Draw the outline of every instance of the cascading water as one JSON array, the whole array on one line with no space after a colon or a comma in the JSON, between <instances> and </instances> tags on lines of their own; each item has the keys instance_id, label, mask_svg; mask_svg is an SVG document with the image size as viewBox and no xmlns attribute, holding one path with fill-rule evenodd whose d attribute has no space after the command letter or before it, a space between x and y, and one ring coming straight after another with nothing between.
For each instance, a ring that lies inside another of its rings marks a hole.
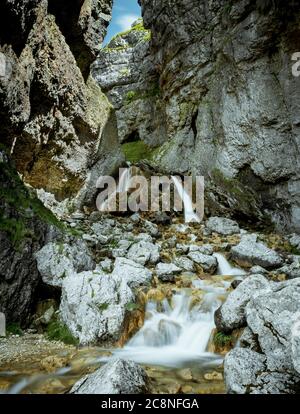
<instances>
[{"instance_id":1,"label":"cascading water","mask_svg":"<svg viewBox=\"0 0 300 414\"><path fill-rule=\"evenodd\" d=\"M195 222L199 223L200 221L199 217L197 215L194 211L193 204L192 206L192 201L189 195L185 190L182 184L178 178L172 175L172 179L174 183L178 193L182 200L184 206L184 210L185 220L186 223Z\"/></svg>"},{"instance_id":2,"label":"cascading water","mask_svg":"<svg viewBox=\"0 0 300 414\"><path fill-rule=\"evenodd\" d=\"M147 304L146 311L147 318L142 328L128 343L124 348L114 351L116 355L139 363L172 367L186 366L196 361L203 366L215 365L221 362L219 355L206 352L212 331L215 327L214 320L214 313L221 304L223 299L226 295L231 282L230 280L211 281L195 279L193 283L193 287L202 291L203 295L200 302L193 306L194 298L190 290L186 289L174 294L170 304L166 298L159 307L156 301L151 301ZM241 275L245 273L240 269L232 268L223 255L215 254L219 264L219 275Z\"/></svg>"},{"instance_id":3,"label":"cascading water","mask_svg":"<svg viewBox=\"0 0 300 414\"><path fill-rule=\"evenodd\" d=\"M218 253L214 253L214 255L216 258L218 262L218 273L219 275L236 276L241 276L246 274L247 273L243 270L239 268L235 268L230 265L230 264L222 254Z\"/></svg>"},{"instance_id":4,"label":"cascading water","mask_svg":"<svg viewBox=\"0 0 300 414\"><path fill-rule=\"evenodd\" d=\"M99 211L106 211L109 205L111 200L118 194L127 192L130 187L130 183L132 176L132 169L129 165L127 169L126 167L122 172L121 176L120 176L116 191L116 192L112 193L99 207Z\"/></svg>"},{"instance_id":5,"label":"cascading water","mask_svg":"<svg viewBox=\"0 0 300 414\"><path fill-rule=\"evenodd\" d=\"M123 349L115 351L117 355L123 358L130 359L140 363L172 367L177 367L184 366L196 360L202 360L204 364L208 364L219 359L216 355L206 352L206 350L214 324L213 316L220 303L216 296L212 296L207 300L203 300L200 306L195 306L191 309L192 301L193 297L188 295L185 291L174 295L170 304L165 298L159 311L158 304L152 301L147 304L146 313L148 314L148 318L142 328L128 343Z\"/></svg>"}]
</instances>

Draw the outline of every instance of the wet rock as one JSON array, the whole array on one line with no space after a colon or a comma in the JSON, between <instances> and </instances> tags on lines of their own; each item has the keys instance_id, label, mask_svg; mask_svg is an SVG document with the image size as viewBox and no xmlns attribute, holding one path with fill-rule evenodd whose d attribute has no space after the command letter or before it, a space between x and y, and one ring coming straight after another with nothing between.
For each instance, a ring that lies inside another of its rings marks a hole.
<instances>
[{"instance_id":1,"label":"wet rock","mask_svg":"<svg viewBox=\"0 0 300 414\"><path fill-rule=\"evenodd\" d=\"M246 317L245 310L246 306L252 297L261 294L262 289L271 290L270 283L263 275L251 275L238 285L236 289L228 295L226 302L215 312L215 323L218 330L222 332L229 333L234 329L242 327L246 325Z\"/></svg>"},{"instance_id":2,"label":"wet rock","mask_svg":"<svg viewBox=\"0 0 300 414\"><path fill-rule=\"evenodd\" d=\"M218 267L218 263L216 258L199 252L200 251L189 252L188 256L193 262L201 266L205 272L209 273L210 274L214 274L216 271Z\"/></svg>"},{"instance_id":3,"label":"wet rock","mask_svg":"<svg viewBox=\"0 0 300 414\"><path fill-rule=\"evenodd\" d=\"M223 380L223 376L222 373L214 371L209 373L204 374L204 379L208 381L221 381Z\"/></svg>"},{"instance_id":4,"label":"wet rock","mask_svg":"<svg viewBox=\"0 0 300 414\"><path fill-rule=\"evenodd\" d=\"M133 261L129 259L123 258L117 258L115 262L114 270L113 271L112 276L123 280L127 283L130 288L134 288L138 287L142 285L147 285L151 283L152 277L152 272L140 264Z\"/></svg>"},{"instance_id":5,"label":"wet rock","mask_svg":"<svg viewBox=\"0 0 300 414\"><path fill-rule=\"evenodd\" d=\"M68 359L68 358L61 357L57 356L48 356L40 361L40 365L42 369L46 371L48 373L53 373L57 371L58 369L63 367L67 365Z\"/></svg>"},{"instance_id":6,"label":"wet rock","mask_svg":"<svg viewBox=\"0 0 300 414\"><path fill-rule=\"evenodd\" d=\"M231 285L232 289L235 289L244 281L240 279L236 279L232 281Z\"/></svg>"},{"instance_id":7,"label":"wet rock","mask_svg":"<svg viewBox=\"0 0 300 414\"><path fill-rule=\"evenodd\" d=\"M236 246L232 247L231 252L232 256L235 261L241 265L249 265L247 266L256 265L261 266L264 268L269 269L276 268L283 264L283 260L278 253L273 250L269 248L264 244L257 241L257 235L253 234L243 236L240 243Z\"/></svg>"},{"instance_id":8,"label":"wet rock","mask_svg":"<svg viewBox=\"0 0 300 414\"><path fill-rule=\"evenodd\" d=\"M212 217L207 221L206 226L210 232L213 232L218 233L224 235L231 235L240 233L240 229L238 223L230 219L218 217Z\"/></svg>"},{"instance_id":9,"label":"wet rock","mask_svg":"<svg viewBox=\"0 0 300 414\"><path fill-rule=\"evenodd\" d=\"M159 279L165 282L171 282L175 280L176 276L180 274L182 271L179 267L174 264L170 263L171 264L163 263L159 263L156 267L156 273Z\"/></svg>"},{"instance_id":10,"label":"wet rock","mask_svg":"<svg viewBox=\"0 0 300 414\"><path fill-rule=\"evenodd\" d=\"M129 250L127 254L127 258L132 260L143 265L147 263L155 264L159 261L160 257L160 249L159 245L148 242L141 241L141 242L132 245Z\"/></svg>"},{"instance_id":11,"label":"wet rock","mask_svg":"<svg viewBox=\"0 0 300 414\"><path fill-rule=\"evenodd\" d=\"M94 373L83 378L76 383L70 392L72 394L145 394L149 391L148 378L144 369L134 362L117 359L112 359Z\"/></svg>"},{"instance_id":12,"label":"wet rock","mask_svg":"<svg viewBox=\"0 0 300 414\"><path fill-rule=\"evenodd\" d=\"M45 283L51 286L61 287L64 278L75 273L91 270L95 268L95 264L87 247L85 241L78 240L71 243L49 243L35 254L38 269Z\"/></svg>"}]
</instances>

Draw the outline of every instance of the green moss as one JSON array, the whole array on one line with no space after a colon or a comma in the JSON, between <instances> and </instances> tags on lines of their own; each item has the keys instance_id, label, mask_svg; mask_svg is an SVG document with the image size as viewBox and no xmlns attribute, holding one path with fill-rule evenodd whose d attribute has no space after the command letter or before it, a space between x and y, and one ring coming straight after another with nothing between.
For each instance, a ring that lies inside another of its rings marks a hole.
<instances>
[{"instance_id":1,"label":"green moss","mask_svg":"<svg viewBox=\"0 0 300 414\"><path fill-rule=\"evenodd\" d=\"M55 320L48 325L47 330L47 335L48 339L58 341L64 342L66 344L73 345L77 346L79 342L77 338L74 337L66 325L57 320Z\"/></svg>"},{"instance_id":2,"label":"green moss","mask_svg":"<svg viewBox=\"0 0 300 414\"><path fill-rule=\"evenodd\" d=\"M32 217L37 217L43 222L57 227L61 229L66 229L65 225L58 220L51 211L46 208L42 203L34 194L30 194L29 190L25 186L18 174L11 165L5 162L0 162L0 181L8 184L0 189L0 202L2 202L3 207L0 211L0 230L7 233L14 245L18 245L25 238L34 236L31 229ZM14 217L7 216L6 210L7 210L6 206L11 207L11 210L15 212Z\"/></svg>"},{"instance_id":3,"label":"green moss","mask_svg":"<svg viewBox=\"0 0 300 414\"><path fill-rule=\"evenodd\" d=\"M213 340L215 345L219 347L225 347L233 343L233 339L231 335L227 335L221 332L217 332L214 336Z\"/></svg>"},{"instance_id":4,"label":"green moss","mask_svg":"<svg viewBox=\"0 0 300 414\"><path fill-rule=\"evenodd\" d=\"M137 100L142 99L140 100L151 98L160 97L160 89L159 84L157 84L145 91L128 91L124 98L124 104L128 105Z\"/></svg>"},{"instance_id":5,"label":"green moss","mask_svg":"<svg viewBox=\"0 0 300 414\"><path fill-rule=\"evenodd\" d=\"M125 103L128 104L132 103L133 101L137 99L137 92L133 91L129 91L125 96Z\"/></svg>"},{"instance_id":6,"label":"green moss","mask_svg":"<svg viewBox=\"0 0 300 414\"><path fill-rule=\"evenodd\" d=\"M137 142L132 142L123 144L122 147L126 160L132 163L135 163L141 160L146 159L151 159L152 155L155 150L142 141L135 141Z\"/></svg>"},{"instance_id":7,"label":"green moss","mask_svg":"<svg viewBox=\"0 0 300 414\"><path fill-rule=\"evenodd\" d=\"M98 309L102 312L108 309L109 305L108 303L104 303L100 305L99 304Z\"/></svg>"},{"instance_id":8,"label":"green moss","mask_svg":"<svg viewBox=\"0 0 300 414\"><path fill-rule=\"evenodd\" d=\"M21 328L19 323L9 323L6 328L7 333L10 335L18 335L22 336L23 334L23 330Z\"/></svg>"},{"instance_id":9,"label":"green moss","mask_svg":"<svg viewBox=\"0 0 300 414\"><path fill-rule=\"evenodd\" d=\"M126 306L126 310L130 312L132 312L140 309L140 306L134 303L128 303Z\"/></svg>"}]
</instances>

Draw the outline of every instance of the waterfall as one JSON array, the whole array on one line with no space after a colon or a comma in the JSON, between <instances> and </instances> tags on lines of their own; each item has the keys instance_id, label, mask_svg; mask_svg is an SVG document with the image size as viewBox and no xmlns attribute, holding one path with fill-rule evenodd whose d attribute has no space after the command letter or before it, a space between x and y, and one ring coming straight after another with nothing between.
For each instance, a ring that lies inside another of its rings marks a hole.
<instances>
[{"instance_id":1,"label":"waterfall","mask_svg":"<svg viewBox=\"0 0 300 414\"><path fill-rule=\"evenodd\" d=\"M131 168L130 166L129 168L125 169L124 170L121 175L119 181L117 188L117 193L127 192L130 186L130 181L132 177Z\"/></svg>"},{"instance_id":2,"label":"waterfall","mask_svg":"<svg viewBox=\"0 0 300 414\"><path fill-rule=\"evenodd\" d=\"M178 193L182 200L184 207L185 222L187 223L194 222L200 222L200 220L196 213L194 211L193 204L192 206L192 201L189 195L185 190L182 184L178 178L172 175L172 179L178 192Z\"/></svg>"},{"instance_id":3,"label":"waterfall","mask_svg":"<svg viewBox=\"0 0 300 414\"><path fill-rule=\"evenodd\" d=\"M237 268L232 267L225 257L222 254L218 253L214 253L214 255L216 258L218 262L218 274L220 275L233 276L241 276L246 274L246 272L244 270Z\"/></svg>"},{"instance_id":4,"label":"waterfall","mask_svg":"<svg viewBox=\"0 0 300 414\"><path fill-rule=\"evenodd\" d=\"M114 354L122 358L133 360L139 363L156 365L170 367L180 367L195 361L201 362L203 366L220 363L220 357L206 351L210 339L211 333L215 326L214 321L214 313L221 303L218 297L220 292L216 293L212 290L206 294L200 304L193 306L193 297L183 290L173 295L171 302L166 299L158 306L158 302L152 301L148 302L146 309L147 318L143 326L140 330L127 344L123 349L116 350ZM221 290L225 295L225 287Z\"/></svg>"},{"instance_id":5,"label":"waterfall","mask_svg":"<svg viewBox=\"0 0 300 414\"><path fill-rule=\"evenodd\" d=\"M99 211L106 211L107 207L109 204L110 200L114 198L117 194L127 192L130 187L130 181L132 177L132 167L128 167L122 171L117 187L116 192L112 193L101 205L99 209Z\"/></svg>"}]
</instances>

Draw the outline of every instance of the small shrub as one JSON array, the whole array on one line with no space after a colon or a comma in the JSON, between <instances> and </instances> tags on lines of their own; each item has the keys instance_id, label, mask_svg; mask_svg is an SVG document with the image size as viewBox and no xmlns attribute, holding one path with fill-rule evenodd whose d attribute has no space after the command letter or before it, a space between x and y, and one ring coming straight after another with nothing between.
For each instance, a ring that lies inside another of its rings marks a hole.
<instances>
[{"instance_id":1,"label":"small shrub","mask_svg":"<svg viewBox=\"0 0 300 414\"><path fill-rule=\"evenodd\" d=\"M55 320L50 323L47 328L47 335L48 339L58 341L64 342L66 344L73 345L77 346L79 342L77 338L74 337L66 325L57 320Z\"/></svg>"},{"instance_id":2,"label":"small shrub","mask_svg":"<svg viewBox=\"0 0 300 414\"><path fill-rule=\"evenodd\" d=\"M20 324L16 323L9 323L6 328L6 330L9 335L18 335L22 336L23 335L23 331L20 326Z\"/></svg>"},{"instance_id":3,"label":"small shrub","mask_svg":"<svg viewBox=\"0 0 300 414\"><path fill-rule=\"evenodd\" d=\"M225 347L231 344L232 342L232 337L231 335L227 335L221 332L217 332L214 337L214 344L217 346L221 347Z\"/></svg>"}]
</instances>

